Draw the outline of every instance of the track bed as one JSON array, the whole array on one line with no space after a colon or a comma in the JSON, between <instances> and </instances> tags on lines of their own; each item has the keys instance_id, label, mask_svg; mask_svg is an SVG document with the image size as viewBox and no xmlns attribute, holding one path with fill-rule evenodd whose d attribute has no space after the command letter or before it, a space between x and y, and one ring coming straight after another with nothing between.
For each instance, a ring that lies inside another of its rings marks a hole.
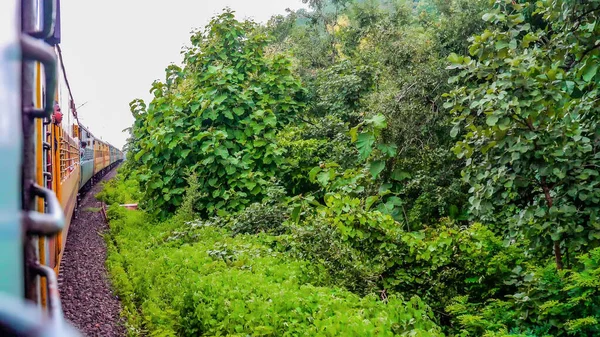
<instances>
[{"instance_id":1,"label":"track bed","mask_svg":"<svg viewBox=\"0 0 600 337\"><path fill-rule=\"evenodd\" d=\"M87 336L104 336L109 337L125 335L125 329L120 318L120 303L117 297L112 292L105 265L106 255L106 246L102 235L108 227L100 211L101 203L94 197L101 189L101 184L96 184L83 197L71 223L59 275L59 287L65 318L69 321L81 332ZM103 181L113 178L117 172L115 168L104 176Z\"/></svg>"}]
</instances>

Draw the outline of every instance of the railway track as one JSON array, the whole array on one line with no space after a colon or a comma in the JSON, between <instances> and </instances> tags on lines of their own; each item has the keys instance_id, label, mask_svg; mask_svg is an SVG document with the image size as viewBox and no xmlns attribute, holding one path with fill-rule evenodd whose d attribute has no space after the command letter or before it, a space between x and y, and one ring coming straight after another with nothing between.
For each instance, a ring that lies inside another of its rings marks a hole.
<instances>
[{"instance_id":1,"label":"railway track","mask_svg":"<svg viewBox=\"0 0 600 337\"><path fill-rule=\"evenodd\" d=\"M70 228L60 269L59 278L59 286L64 314L66 319L87 336L100 336L113 337L125 335L125 329L120 317L121 306L119 301L112 291L105 266L106 254L106 246L102 234L107 230L108 226L101 213L101 202L95 199L95 195L102 189L101 184L95 184L82 198ZM116 173L116 168L108 172L101 181L112 179Z\"/></svg>"}]
</instances>

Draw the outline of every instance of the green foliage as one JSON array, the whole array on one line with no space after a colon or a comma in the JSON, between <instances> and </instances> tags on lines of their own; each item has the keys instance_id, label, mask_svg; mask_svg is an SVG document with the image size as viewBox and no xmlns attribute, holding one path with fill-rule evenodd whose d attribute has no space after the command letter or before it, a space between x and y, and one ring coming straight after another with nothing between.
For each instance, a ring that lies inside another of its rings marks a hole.
<instances>
[{"instance_id":1,"label":"green foliage","mask_svg":"<svg viewBox=\"0 0 600 337\"><path fill-rule=\"evenodd\" d=\"M598 74L598 1L520 0L307 0L309 8L275 17L265 26L236 21L229 10L218 16L202 31L192 35L192 47L184 52L184 67L168 66L166 80L152 85L153 102L132 101L131 108L136 119L128 144L127 176L140 182L141 196L135 183L121 180L107 185L101 197L110 204L137 197L152 215L111 207L110 270L123 298L131 335L285 336L290 335L425 336L441 334L436 321L449 336L584 336L597 334L599 241L600 213ZM549 264L551 251L558 269Z\"/></svg>"},{"instance_id":2,"label":"green foliage","mask_svg":"<svg viewBox=\"0 0 600 337\"><path fill-rule=\"evenodd\" d=\"M424 8L420 12L419 18L424 25L434 27L435 34L435 38L438 42L442 55L447 55L454 52L463 54L467 53L470 45L469 41L473 35L479 34L485 27L485 21L481 19L483 15L490 7L490 0L457 0L453 1L443 0L429 0L427 1L420 1L420 6L429 3L429 8Z\"/></svg>"},{"instance_id":3,"label":"green foliage","mask_svg":"<svg viewBox=\"0 0 600 337\"><path fill-rule=\"evenodd\" d=\"M110 222L108 266L114 286L123 303L130 335L177 336L219 335L224 336L260 335L265 336L442 336L440 330L431 320L432 314L428 307L415 296L406 302L397 296L390 296L384 303L371 296L362 298L343 289L323 286L326 281L317 265L307 261L295 260L284 254L276 252L264 245L260 236L242 235L233 236L227 230L198 223L187 224L174 220L157 223L146 221L146 215L141 211L131 211L118 207L110 207L109 212Z\"/></svg>"},{"instance_id":4,"label":"green foliage","mask_svg":"<svg viewBox=\"0 0 600 337\"><path fill-rule=\"evenodd\" d=\"M281 134L280 143L286 147L286 170L281 178L291 195L310 194L321 200L325 191L351 191L365 198L374 198L383 191L389 191L387 196L378 198L376 207L413 229L421 228L425 224L435 224L440 217L451 216L456 219L467 220L466 186L460 178L461 160L456 160L451 151L452 141L449 135L449 117L443 109L441 94L451 89L446 83L451 71L444 69L446 50L458 51L466 43L458 36L444 35L442 30L452 26L457 31L468 26L464 35L476 29L468 22L455 20L454 15L470 16L482 9L482 1L472 5L464 1L434 2L427 4L432 14L422 19L418 14L420 10L409 1L373 1L317 2L311 5L312 11L291 12L287 17L274 17L265 30L274 37L273 50L292 53L297 73L302 77L308 93L307 117L295 127ZM331 125L328 132L315 136L309 131L339 119L345 126ZM356 144L350 146L348 139ZM372 179L363 179L365 174Z\"/></svg>"},{"instance_id":5,"label":"green foliage","mask_svg":"<svg viewBox=\"0 0 600 337\"><path fill-rule=\"evenodd\" d=\"M441 217L451 215L450 209L458 208L464 219L465 215L466 189L460 178L461 163L452 155L448 124L449 118L442 106L441 94L451 88L446 82L451 73L444 69L445 44L453 45L458 36L440 36L446 24L459 24L458 19L432 16L425 20L417 18L406 3L389 1L367 1L349 5L349 10L340 16L339 26L344 53L357 68L370 70L374 83L359 95L360 99L353 109L360 117L349 131L356 141L361 160L365 158L372 177L377 179L382 189L392 192L398 203L392 211L396 219L401 220L412 228L419 228L424 224L433 224ZM481 4L467 6L461 1L451 1L446 12L452 15L468 7L471 14L481 8ZM378 133L371 130L359 130L364 123L385 117L385 123ZM431 8L436 9L443 3L431 3ZM464 26L473 26L472 22L459 22ZM330 90L335 90L335 86L330 86Z\"/></svg>"},{"instance_id":6,"label":"green foliage","mask_svg":"<svg viewBox=\"0 0 600 337\"><path fill-rule=\"evenodd\" d=\"M260 203L256 203L252 204L240 212L230 217L227 226L231 231L232 235L243 234L251 234L268 233L274 235L278 235L283 233L287 230L284 223L289 216L289 207L283 204L281 200L285 192L282 187L275 185L267 189L267 200Z\"/></svg>"},{"instance_id":7,"label":"green foliage","mask_svg":"<svg viewBox=\"0 0 600 337\"><path fill-rule=\"evenodd\" d=\"M504 284L505 280L512 279L514 268L518 267L524 258L523 251L515 246L506 247L502 239L480 224L463 229L450 222L440 223L434 228L407 232L390 216L371 208L372 200L361 201L360 199L332 193L325 196L325 204L314 207L304 205L299 213L299 223L292 227L292 235L280 239L281 248L300 258L321 263L336 283L361 294L376 293L385 296L391 293L418 294L439 311L452 302L453 297L467 294L481 301L491 298L501 297L516 290L515 284ZM316 204L314 200L306 199L306 204Z\"/></svg>"},{"instance_id":8,"label":"green foliage","mask_svg":"<svg viewBox=\"0 0 600 337\"><path fill-rule=\"evenodd\" d=\"M119 174L113 179L103 183L101 192L96 195L96 198L109 205L116 204L124 204L135 203L139 201L141 197L139 190L140 189L139 182L134 179L125 179L124 176Z\"/></svg>"},{"instance_id":9,"label":"green foliage","mask_svg":"<svg viewBox=\"0 0 600 337\"><path fill-rule=\"evenodd\" d=\"M472 302L468 297L456 298L455 302L447 309L457 316L456 321L461 336L482 335L485 331L492 332L511 331L515 335L520 334L530 336L593 336L599 333L598 323L600 316L600 249L594 249L590 253L579 256L577 262L581 270L557 271L554 265L550 264L544 267L533 266L525 270L515 270L517 276L514 281L519 285L519 291L505 300L496 300L485 303Z\"/></svg>"},{"instance_id":10,"label":"green foliage","mask_svg":"<svg viewBox=\"0 0 600 337\"><path fill-rule=\"evenodd\" d=\"M507 226L509 235L516 237L523 235L532 240L535 248L547 254L554 250L557 267L561 269L564 263L563 252L587 249L598 245L600 234L599 204L600 198L600 176L597 171L600 161L596 148L600 137L598 101L599 89L596 74L600 55L596 44L598 12L595 3L579 4L561 1L539 1L535 3L505 3L483 16L490 24L487 30L473 39L470 52L474 58L452 54L449 58L458 74L452 81L462 83L450 93L447 105L455 115L455 124L452 135L461 135L454 152L467 161L464 176L471 186L471 209L479 218Z\"/></svg>"},{"instance_id":11,"label":"green foliage","mask_svg":"<svg viewBox=\"0 0 600 337\"><path fill-rule=\"evenodd\" d=\"M363 294L373 293L378 290L381 278L385 271L387 262L391 260L395 252L395 243L391 240L398 235L399 226L392 218L377 211L371 212L359 199L332 193L325 195L325 205L319 205L316 209L311 208L301 216L306 217L300 222L287 244L289 248L293 249L293 253L301 258L320 262L324 264L327 270L338 283L356 292ZM316 213L311 214L315 209Z\"/></svg>"},{"instance_id":12,"label":"green foliage","mask_svg":"<svg viewBox=\"0 0 600 337\"><path fill-rule=\"evenodd\" d=\"M277 139L278 145L286 150L286 158L280 169L279 176L289 195L305 194L319 191L319 185L314 183L310 177L311 170L329 162L334 162L345 168L355 167L356 150L348 145L350 141L347 124L337 117L329 115L321 118L316 118L311 122L300 126L290 127L279 133Z\"/></svg>"},{"instance_id":13,"label":"green foliage","mask_svg":"<svg viewBox=\"0 0 600 337\"><path fill-rule=\"evenodd\" d=\"M152 88L154 99L148 107L136 101L132 102L132 111L136 120L133 131L136 140L132 156L142 188L147 208L164 215L171 213L180 205L187 185L183 169L190 169L195 172L200 183L200 197L195 202L195 209L205 216L239 210L253 202L259 202L264 198L269 179L277 173L277 168L283 161L283 150L275 142L278 130L295 118L302 105L302 90L299 82L291 73L289 60L281 55L266 55L267 38L256 31L253 23L236 21L232 12L227 11L212 20L204 31L195 33L191 38L192 46L184 54L184 67L169 66L165 83L155 82Z\"/></svg>"},{"instance_id":14,"label":"green foliage","mask_svg":"<svg viewBox=\"0 0 600 337\"><path fill-rule=\"evenodd\" d=\"M375 75L374 69L360 64L356 65L346 59L329 67L319 71L314 84L315 96L314 113L318 115L322 115L326 114L338 117L344 121L356 122L359 118L357 112L361 98L372 87Z\"/></svg>"}]
</instances>

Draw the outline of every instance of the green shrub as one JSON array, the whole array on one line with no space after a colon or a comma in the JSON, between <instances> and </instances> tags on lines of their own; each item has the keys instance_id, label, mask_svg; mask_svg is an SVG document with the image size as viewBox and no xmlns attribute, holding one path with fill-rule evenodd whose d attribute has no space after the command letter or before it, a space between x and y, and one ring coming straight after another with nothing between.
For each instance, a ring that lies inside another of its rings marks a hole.
<instances>
[{"instance_id":1,"label":"green shrub","mask_svg":"<svg viewBox=\"0 0 600 337\"><path fill-rule=\"evenodd\" d=\"M389 298L386 303L370 297L361 298L343 289L314 286L310 282L319 283L319 273L310 263L298 260L292 260L261 245L255 237L244 235L231 237L229 232L212 227L197 228L199 236L196 243L180 245L176 242L163 239L165 234L177 227L170 223L147 226L134 222L124 226L114 238L118 252L112 248L109 266L114 279L119 281L117 290L122 298L131 298L131 303L136 303L140 311L143 329L150 335L176 336L218 335L233 336L257 335L272 336L393 336L414 333L424 336L439 336L439 330L430 319L431 312L417 297L406 302L398 298ZM125 269L130 283L122 278ZM126 217L116 221L127 221L133 219Z\"/></svg>"},{"instance_id":2,"label":"green shrub","mask_svg":"<svg viewBox=\"0 0 600 337\"><path fill-rule=\"evenodd\" d=\"M244 234L249 234L268 233L274 235L282 234L287 231L286 227L284 223L289 216L289 208L280 201L285 195L285 190L274 182L271 186L266 188L266 193L267 197L264 202L252 204L236 214L229 216L229 222L228 227L231 231L233 235Z\"/></svg>"},{"instance_id":3,"label":"green shrub","mask_svg":"<svg viewBox=\"0 0 600 337\"><path fill-rule=\"evenodd\" d=\"M137 304L139 304L135 295L134 285L128 274L129 262L126 255L122 254L120 247L129 243L121 241L118 245L116 239L122 231L132 227L137 228L142 231L148 226L149 220L145 213L135 210L128 210L115 204L107 209L107 215L110 221L109 232L105 237L107 248L107 258L106 263L114 293L118 294L122 307L121 315L125 320L125 324L129 336L138 336L143 335L143 327L142 317L139 316Z\"/></svg>"},{"instance_id":4,"label":"green shrub","mask_svg":"<svg viewBox=\"0 0 600 337\"><path fill-rule=\"evenodd\" d=\"M182 222L179 216L163 222L154 222L142 211L131 211L115 205L110 207L108 213L110 220L108 266L115 289L122 301L130 335L171 336L251 336L442 336L439 327L431 320L433 316L427 305L415 296L405 302L401 297L389 296L383 301L377 296L360 297L342 288L324 286L331 281L320 265L311 261L293 258L288 254L276 251L265 244L273 237L241 234L235 236L226 228L230 220L220 223L225 229L214 225L223 220Z\"/></svg>"},{"instance_id":5,"label":"green shrub","mask_svg":"<svg viewBox=\"0 0 600 337\"><path fill-rule=\"evenodd\" d=\"M280 203L270 204L254 203L233 217L229 226L231 229L233 235L242 234L250 234L267 233L277 235L284 233L287 229L283 225L289 213L287 208Z\"/></svg>"},{"instance_id":6,"label":"green shrub","mask_svg":"<svg viewBox=\"0 0 600 337\"><path fill-rule=\"evenodd\" d=\"M367 65L355 64L349 60L343 60L331 66L318 71L315 83L315 99L314 110L317 115L331 114L341 119L346 122L357 123L360 117L358 111L361 97L367 93L373 86L376 75L376 69Z\"/></svg>"},{"instance_id":7,"label":"green shrub","mask_svg":"<svg viewBox=\"0 0 600 337\"><path fill-rule=\"evenodd\" d=\"M306 194L320 190L318 185L309 179L311 169L328 162L334 162L345 168L355 167L357 154L355 149L349 145L348 125L337 117L329 115L324 117L315 118L300 126L287 128L278 134L278 144L286 150L285 160L278 175L290 195Z\"/></svg>"},{"instance_id":8,"label":"green shrub","mask_svg":"<svg viewBox=\"0 0 600 337\"><path fill-rule=\"evenodd\" d=\"M321 217L310 217L297 226L293 226L292 235L281 237L278 241L280 248L295 257L323 265L325 271L329 276L330 283L341 286L361 295L377 293L380 288L380 278L384 271L384 265L376 265L362 252L343 240L340 232Z\"/></svg>"},{"instance_id":9,"label":"green shrub","mask_svg":"<svg viewBox=\"0 0 600 337\"><path fill-rule=\"evenodd\" d=\"M110 205L116 203L120 204L135 203L139 201L141 197L141 195L138 181L134 179L126 179L120 174L113 179L106 182L102 183L102 191L96 195L96 198Z\"/></svg>"},{"instance_id":10,"label":"green shrub","mask_svg":"<svg viewBox=\"0 0 600 337\"><path fill-rule=\"evenodd\" d=\"M600 334L600 255L600 247L588 253L580 255L575 266L572 270L557 271L552 262L543 267L533 265L526 269L517 269L514 282L519 285L518 290L505 299L495 300L484 303L472 300L466 296L457 298L447 309L457 316L455 320L463 335L479 335L487 331L503 332L508 331L529 336L595 336Z\"/></svg>"},{"instance_id":11,"label":"green shrub","mask_svg":"<svg viewBox=\"0 0 600 337\"><path fill-rule=\"evenodd\" d=\"M329 274L333 283L359 293L418 295L440 313L456 296L468 294L481 301L492 298L500 298L515 291L516 285L504 283L513 277L513 269L520 265L525 258L522 250L513 245L507 246L501 238L495 235L485 226L478 224L467 227L460 227L448 220L439 222L436 226L417 231L404 231L402 225L389 216L370 208L369 204L353 197L332 193L325 196L325 205L312 206L305 209L301 221L294 227L291 235L280 239L281 248L300 258L320 263Z\"/></svg>"}]
</instances>

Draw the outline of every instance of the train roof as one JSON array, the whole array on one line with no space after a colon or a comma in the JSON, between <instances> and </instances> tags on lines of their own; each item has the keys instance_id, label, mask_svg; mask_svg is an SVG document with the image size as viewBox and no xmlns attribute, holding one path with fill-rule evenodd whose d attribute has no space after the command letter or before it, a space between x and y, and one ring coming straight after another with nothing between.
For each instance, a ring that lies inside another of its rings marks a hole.
<instances>
[{"instance_id":1,"label":"train roof","mask_svg":"<svg viewBox=\"0 0 600 337\"><path fill-rule=\"evenodd\" d=\"M109 143L98 138L87 128L81 124L79 124L79 128L86 131L94 140L98 142L108 146L112 148L116 149L121 152L118 148L114 146Z\"/></svg>"}]
</instances>

